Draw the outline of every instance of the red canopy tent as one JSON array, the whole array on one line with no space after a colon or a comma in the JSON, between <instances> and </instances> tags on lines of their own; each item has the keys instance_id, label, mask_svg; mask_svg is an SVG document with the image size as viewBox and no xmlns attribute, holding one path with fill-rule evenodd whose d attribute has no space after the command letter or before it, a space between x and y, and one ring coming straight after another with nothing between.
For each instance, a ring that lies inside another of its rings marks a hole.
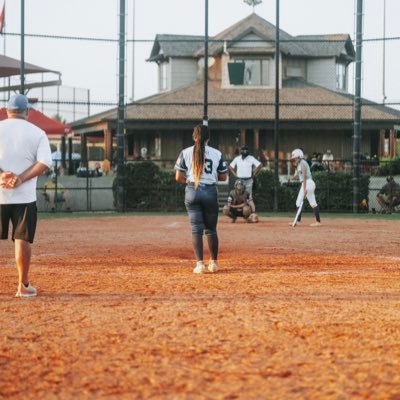
<instances>
[{"instance_id":1,"label":"red canopy tent","mask_svg":"<svg viewBox=\"0 0 400 400\"><path fill-rule=\"evenodd\" d=\"M68 125L49 117L37 110L30 107L28 117L28 121L37 126L45 131L47 135L55 137L58 135L62 135L72 133L72 128ZM3 120L7 118L7 113L5 108L0 108L0 120Z\"/></svg>"}]
</instances>

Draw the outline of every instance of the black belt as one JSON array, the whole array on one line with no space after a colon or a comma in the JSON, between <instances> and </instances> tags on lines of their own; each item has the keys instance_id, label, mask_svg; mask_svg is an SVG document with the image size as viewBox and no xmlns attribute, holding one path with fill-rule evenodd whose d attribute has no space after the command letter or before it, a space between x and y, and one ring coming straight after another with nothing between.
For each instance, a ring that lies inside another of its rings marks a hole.
<instances>
[{"instance_id":1,"label":"black belt","mask_svg":"<svg viewBox=\"0 0 400 400\"><path fill-rule=\"evenodd\" d=\"M198 186L204 187L205 186L216 186L216 184L215 183L207 184L203 183L199 183ZM189 186L193 186L194 188L195 184L194 182L187 182L188 187Z\"/></svg>"},{"instance_id":2,"label":"black belt","mask_svg":"<svg viewBox=\"0 0 400 400\"><path fill-rule=\"evenodd\" d=\"M249 180L254 179L252 177L246 178L239 178L239 177L236 179L243 180Z\"/></svg>"}]
</instances>

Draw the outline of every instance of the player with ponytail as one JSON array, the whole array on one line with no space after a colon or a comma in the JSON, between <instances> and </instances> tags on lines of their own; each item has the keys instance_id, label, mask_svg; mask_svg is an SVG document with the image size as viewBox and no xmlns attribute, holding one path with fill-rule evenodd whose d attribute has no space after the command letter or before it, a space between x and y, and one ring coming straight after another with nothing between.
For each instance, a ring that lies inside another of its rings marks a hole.
<instances>
[{"instance_id":1,"label":"player with ponytail","mask_svg":"<svg viewBox=\"0 0 400 400\"><path fill-rule=\"evenodd\" d=\"M193 171L195 188L197 189L201 176L203 172L205 159L205 144L209 139L209 130L207 126L203 125L200 125L195 127L193 134L194 145L193 148Z\"/></svg>"},{"instance_id":2,"label":"player with ponytail","mask_svg":"<svg viewBox=\"0 0 400 400\"><path fill-rule=\"evenodd\" d=\"M196 265L193 271L195 273L204 273L206 269L203 258L203 235L205 234L207 238L207 242L210 254L210 260L207 271L214 272L218 270L217 260L219 243L216 229L217 225L219 209L217 195L217 181L226 181L228 168L226 163L220 151L208 145L210 134L208 126L204 125L199 125L194 128L193 135L194 145L183 150L180 154L175 165L177 183L186 184L185 193L185 203L192 229L192 242L196 260Z\"/></svg>"}]
</instances>

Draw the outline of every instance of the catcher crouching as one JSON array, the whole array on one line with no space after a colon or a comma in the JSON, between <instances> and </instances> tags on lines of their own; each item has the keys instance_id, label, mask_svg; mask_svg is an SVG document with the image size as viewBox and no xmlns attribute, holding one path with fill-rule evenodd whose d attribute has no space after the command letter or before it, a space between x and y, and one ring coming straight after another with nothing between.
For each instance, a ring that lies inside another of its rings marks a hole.
<instances>
[{"instance_id":1,"label":"catcher crouching","mask_svg":"<svg viewBox=\"0 0 400 400\"><path fill-rule=\"evenodd\" d=\"M228 199L228 203L223 208L223 214L231 218L231 222L235 224L237 217L242 217L249 223L257 223L259 219L256 213L252 213L251 207L249 205L249 195L245 188L244 182L240 180L236 180L234 185L234 189L229 193Z\"/></svg>"}]
</instances>

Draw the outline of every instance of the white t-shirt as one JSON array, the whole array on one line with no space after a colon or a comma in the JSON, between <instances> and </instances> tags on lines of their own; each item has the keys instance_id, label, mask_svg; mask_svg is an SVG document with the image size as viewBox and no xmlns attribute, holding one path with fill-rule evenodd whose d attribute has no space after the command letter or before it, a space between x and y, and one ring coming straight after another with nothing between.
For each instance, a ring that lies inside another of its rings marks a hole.
<instances>
[{"instance_id":1,"label":"white t-shirt","mask_svg":"<svg viewBox=\"0 0 400 400\"><path fill-rule=\"evenodd\" d=\"M253 173L253 165L256 169L261 163L256 158L250 155L247 156L243 159L241 155L234 158L230 165L233 169L237 168L236 173L236 174L238 178L247 179L252 177Z\"/></svg>"},{"instance_id":2,"label":"white t-shirt","mask_svg":"<svg viewBox=\"0 0 400 400\"><path fill-rule=\"evenodd\" d=\"M221 174L227 172L227 165L220 151L214 148L209 146L205 146L205 162L204 169L199 182L203 184L214 184L218 182L218 174ZM186 176L188 182L194 182L193 166L192 165L193 153L194 145L183 150L180 154L177 160L174 168L180 171L185 172Z\"/></svg>"},{"instance_id":3,"label":"white t-shirt","mask_svg":"<svg viewBox=\"0 0 400 400\"><path fill-rule=\"evenodd\" d=\"M18 175L33 165L37 162L41 162L50 168L52 166L51 149L45 132L41 129L24 119L11 118L0 122L0 168L4 171L10 171ZM19 204L30 203L36 201L36 187L37 177L36 177L25 182L20 186L14 189L5 189L0 187L0 204Z\"/></svg>"}]
</instances>

